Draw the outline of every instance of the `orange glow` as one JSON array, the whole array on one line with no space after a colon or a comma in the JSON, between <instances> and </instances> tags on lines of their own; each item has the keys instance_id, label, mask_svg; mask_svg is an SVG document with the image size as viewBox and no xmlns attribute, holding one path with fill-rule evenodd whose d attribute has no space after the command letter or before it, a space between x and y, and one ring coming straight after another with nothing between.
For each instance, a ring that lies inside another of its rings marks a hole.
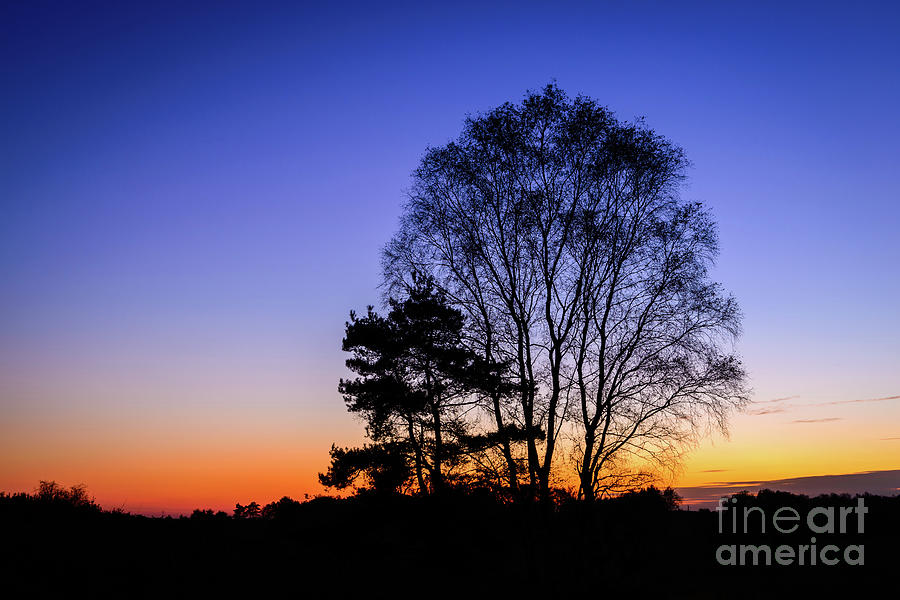
<instances>
[{"instance_id":1,"label":"orange glow","mask_svg":"<svg viewBox=\"0 0 900 600\"><path fill-rule=\"evenodd\" d=\"M131 416L90 414L14 415L0 423L0 490L11 492L34 490L39 480L55 480L65 485L84 483L102 506L146 514L169 514L190 513L195 507L231 511L236 502L268 502L286 495L296 498L323 493L316 474L326 468L331 442L350 444L360 437L359 427L343 412L338 401L333 413L293 419L275 418L262 406L247 406L245 415L212 407L205 411L180 409L166 418L149 414Z\"/></svg>"},{"instance_id":2,"label":"orange glow","mask_svg":"<svg viewBox=\"0 0 900 600\"><path fill-rule=\"evenodd\" d=\"M759 482L800 477L847 474L868 471L900 469L900 440L891 439L897 436L897 425L900 421L900 403L895 401L869 405L855 404L824 406L820 403L796 401L785 411L768 414L753 414L754 409L733 418L729 440L719 436L708 439L689 456L683 472L674 483L680 487L709 486L738 482Z\"/></svg>"},{"instance_id":3,"label":"orange glow","mask_svg":"<svg viewBox=\"0 0 900 600\"><path fill-rule=\"evenodd\" d=\"M286 495L296 498L324 493L316 474L327 467L330 443L353 444L362 441L362 429L345 411L336 397L328 410L311 410L299 402L290 418L283 418L284 408L250 404L224 409L217 405L182 407L145 413L59 411L52 414L11 414L0 424L0 489L10 492L32 490L40 479L53 479L66 485L85 483L102 506L146 514L181 514L199 508L231 511L236 502L268 502ZM823 408L796 402L790 411L763 415L743 414L733 418L730 439L711 437L690 455L681 474L665 484L683 487L900 468L900 442L895 424L900 422L900 401L871 405L848 405Z\"/></svg>"}]
</instances>

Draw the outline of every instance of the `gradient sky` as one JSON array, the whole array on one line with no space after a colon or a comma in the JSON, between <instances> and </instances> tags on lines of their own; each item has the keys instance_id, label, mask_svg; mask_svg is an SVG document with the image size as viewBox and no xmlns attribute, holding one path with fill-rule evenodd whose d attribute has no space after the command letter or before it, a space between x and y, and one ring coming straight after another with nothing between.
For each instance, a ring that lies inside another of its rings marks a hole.
<instances>
[{"instance_id":1,"label":"gradient sky","mask_svg":"<svg viewBox=\"0 0 900 600\"><path fill-rule=\"evenodd\" d=\"M676 482L684 487L900 469L900 182L900 10L892 3L704 3L686 7L654 2L530 3L365 4L175 3L25 2L3 2L0 22L0 491L31 490L40 478L87 485L103 506L157 514L323 492L314 475L326 466L329 445L359 442L363 427L347 414L335 386L344 372L340 341L348 311L378 301L379 251L395 229L405 188L423 150L457 136L465 114L487 109L556 79L562 89L595 97L625 119L645 116L650 126L683 146L694 164L685 197L708 204L720 224L722 254L714 276L738 296L745 314L742 352L758 404L734 419L730 440L715 436L694 453Z\"/></svg>"}]
</instances>

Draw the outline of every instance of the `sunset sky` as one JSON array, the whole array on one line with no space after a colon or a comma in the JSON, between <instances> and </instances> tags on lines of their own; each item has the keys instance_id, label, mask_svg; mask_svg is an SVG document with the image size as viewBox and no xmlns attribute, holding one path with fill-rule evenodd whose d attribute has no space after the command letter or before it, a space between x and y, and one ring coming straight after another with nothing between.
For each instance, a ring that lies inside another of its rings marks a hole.
<instances>
[{"instance_id":1,"label":"sunset sky","mask_svg":"<svg viewBox=\"0 0 900 600\"><path fill-rule=\"evenodd\" d=\"M213 3L172 4L3 2L0 22L0 491L32 490L40 479L85 484L104 507L156 514L323 493L315 474L326 467L330 445L360 443L364 427L347 414L336 385L345 372L340 343L348 312L379 301L379 250L395 231L410 173L428 145L444 144L459 133L464 115L514 100L554 79L564 91L595 97L625 120L644 115L652 128L683 146L693 164L684 197L706 203L719 222L722 252L713 276L738 297L745 316L740 348L757 402L733 421L729 440L715 434L690 456L674 483L684 490L873 471L900 471L900 110L900 8L878 5L709 2L680 8L655 2L453 3L437 10L424 5ZM880 490L900 486L896 475L876 478Z\"/></svg>"}]
</instances>

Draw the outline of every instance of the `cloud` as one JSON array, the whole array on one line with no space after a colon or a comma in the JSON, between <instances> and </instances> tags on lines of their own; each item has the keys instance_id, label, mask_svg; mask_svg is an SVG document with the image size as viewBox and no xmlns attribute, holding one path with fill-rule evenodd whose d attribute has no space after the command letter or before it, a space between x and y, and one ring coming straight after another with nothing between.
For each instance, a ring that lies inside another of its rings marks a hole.
<instances>
[{"instance_id":1,"label":"cloud","mask_svg":"<svg viewBox=\"0 0 900 600\"><path fill-rule=\"evenodd\" d=\"M889 437L885 438L881 438L881 441L885 441L900 440L900 437Z\"/></svg>"},{"instance_id":2,"label":"cloud","mask_svg":"<svg viewBox=\"0 0 900 600\"><path fill-rule=\"evenodd\" d=\"M834 493L858 494L867 493L890 496L896 495L900 489L900 469L896 470L872 471L844 474L801 477L767 481L745 481L715 482L700 486L677 488L677 492L684 498L686 506L709 508L716 505L720 497L745 490L755 493L762 489L768 489L784 491L811 496Z\"/></svg>"},{"instance_id":3,"label":"cloud","mask_svg":"<svg viewBox=\"0 0 900 600\"><path fill-rule=\"evenodd\" d=\"M785 407L767 407L748 411L746 414L757 416L772 414L782 413L786 412L787 408Z\"/></svg>"},{"instance_id":4,"label":"cloud","mask_svg":"<svg viewBox=\"0 0 900 600\"><path fill-rule=\"evenodd\" d=\"M755 404L776 403L785 401L799 398L801 396L795 395L791 395L793 396L782 397L769 400L761 401L754 401L754 405Z\"/></svg>"},{"instance_id":5,"label":"cloud","mask_svg":"<svg viewBox=\"0 0 900 600\"><path fill-rule=\"evenodd\" d=\"M764 406L747 410L745 414L753 416L761 416L773 414L778 414L787 412L794 408L829 406L850 404L880 402L897 400L900 399L900 395L858 399L832 401L798 405L794 404L782 404L775 407L774 405L798 398L798 395L794 395L759 401L754 401L751 405L773 405L773 406ZM821 419L800 419L792 421L792 423L819 423L840 420L839 418L823 418Z\"/></svg>"},{"instance_id":6,"label":"cloud","mask_svg":"<svg viewBox=\"0 0 900 600\"><path fill-rule=\"evenodd\" d=\"M758 480L752 480L748 481L734 481L712 482L707 485L713 486L720 487L735 487L756 486L762 483Z\"/></svg>"},{"instance_id":7,"label":"cloud","mask_svg":"<svg viewBox=\"0 0 900 600\"><path fill-rule=\"evenodd\" d=\"M748 410L745 414L756 416L781 413L786 412L791 406L769 406L765 407ZM798 398L800 396L795 395L791 396L781 397L768 400L753 401L752 405L760 405L781 403L790 400Z\"/></svg>"},{"instance_id":8,"label":"cloud","mask_svg":"<svg viewBox=\"0 0 900 600\"><path fill-rule=\"evenodd\" d=\"M812 404L807 406L825 406L846 404L859 403L880 402L900 399L900 395L896 395L894 396L888 396L876 398L860 399L846 400L834 401Z\"/></svg>"},{"instance_id":9,"label":"cloud","mask_svg":"<svg viewBox=\"0 0 900 600\"><path fill-rule=\"evenodd\" d=\"M707 469L709 470L704 470L699 472L706 473L714 473L725 472L729 470L727 469Z\"/></svg>"}]
</instances>

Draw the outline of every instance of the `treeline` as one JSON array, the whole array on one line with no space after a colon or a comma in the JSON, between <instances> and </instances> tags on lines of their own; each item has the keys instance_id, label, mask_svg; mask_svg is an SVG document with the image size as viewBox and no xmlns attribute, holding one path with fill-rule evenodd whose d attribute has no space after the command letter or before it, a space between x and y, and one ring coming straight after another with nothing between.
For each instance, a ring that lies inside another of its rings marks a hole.
<instances>
[{"instance_id":1,"label":"treeline","mask_svg":"<svg viewBox=\"0 0 900 600\"><path fill-rule=\"evenodd\" d=\"M302 502L286 496L264 505L252 501L246 504L237 503L231 513L219 510L196 508L189 516L181 515L176 518L200 521L246 520L288 520L301 518L321 506L350 505L384 505L391 502L410 502L416 499L393 496L386 497L375 490L360 489L354 496L347 498L337 498L329 496L306 497ZM6 515L30 513L35 514L59 514L78 516L107 514L140 518L163 518L172 520L173 516L149 517L131 514L120 508L105 511L89 494L85 485L81 484L66 487L56 482L42 480L34 491L13 493L0 492L0 510ZM642 489L629 491L614 498L607 498L602 503L608 506L630 506L641 507L653 510L678 510L682 499L671 487L661 490L653 486ZM482 488L474 489L458 487L449 489L441 498L442 505L457 503L466 506L502 505L506 503L504 499L496 497L490 490ZM560 492L556 497L555 509L564 511L577 503L574 496Z\"/></svg>"},{"instance_id":2,"label":"treeline","mask_svg":"<svg viewBox=\"0 0 900 600\"><path fill-rule=\"evenodd\" d=\"M199 510L189 517L148 517L101 509L80 494L0 494L0 568L6 592L31 597L202 597L258 597L292 590L298 595L324 589L339 597L409 597L440 589L434 595L492 594L497 596L544 597L597 591L637 597L697 598L787 597L787 589L832 598L836 592L894 580L897 555L895 541L900 535L900 497L864 496L868 509L865 534L836 535L835 543L865 543L865 566L807 567L722 567L716 561L716 549L723 543L811 544L808 532L771 537L719 534L717 512L677 509L677 496L655 487L587 504L574 497L546 510L538 503L504 502L487 491L463 494L455 490L429 495L389 495L367 492L343 498L282 499L259 507L258 516L243 503L237 514ZM781 506L795 506L802 513L815 505L853 506L857 500L848 496L807 497L762 491L759 495L738 495L735 506L763 505L768 516ZM818 545L829 543L827 536L819 536Z\"/></svg>"},{"instance_id":3,"label":"treeline","mask_svg":"<svg viewBox=\"0 0 900 600\"><path fill-rule=\"evenodd\" d=\"M286 496L264 505L252 501L246 504L237 503L231 512L195 508L190 515L177 517L182 520L283 520L300 518L324 507L344 506L416 506L448 507L456 504L469 507L508 506L510 510L518 510L502 498L498 498L487 488L454 487L440 497L388 496L363 488L355 495L344 498L325 496L307 497L301 501ZM884 496L869 494L822 494L814 497L790 492L763 489L756 493L740 491L723 498L721 505L730 510L756 507L771 515L780 508L787 507L808 511L816 507L856 506L861 498L867 507L895 526L900 526L900 495ZM148 517L130 514L120 507L105 511L89 493L84 483L67 487L56 482L42 480L33 492L0 493L0 510L8 516L26 508L51 513L61 509L74 517L102 514L152 519L174 519L171 515L163 517ZM660 489L652 485L599 500L592 508L585 508L575 495L560 493L551 513L540 511L535 515L558 514L596 510L600 513L607 509L654 513L685 510L681 496L672 488ZM700 513L715 513L716 509L700 508L693 511Z\"/></svg>"},{"instance_id":4,"label":"treeline","mask_svg":"<svg viewBox=\"0 0 900 600\"><path fill-rule=\"evenodd\" d=\"M244 505L237 503L231 515L224 511L214 511L210 509L195 509L190 516L191 519L199 520L222 519L283 519L297 516L301 507L304 503L293 499L285 495L280 499L262 506L254 501Z\"/></svg>"},{"instance_id":5,"label":"treeline","mask_svg":"<svg viewBox=\"0 0 900 600\"><path fill-rule=\"evenodd\" d=\"M56 511L77 512L82 514L89 513L99 513L103 510L88 493L86 485L79 484L66 487L54 481L41 480L38 485L32 493L25 492L13 493L0 492L0 506L5 511L15 511L19 509L35 509L49 512ZM114 512L123 512L119 510Z\"/></svg>"}]
</instances>

